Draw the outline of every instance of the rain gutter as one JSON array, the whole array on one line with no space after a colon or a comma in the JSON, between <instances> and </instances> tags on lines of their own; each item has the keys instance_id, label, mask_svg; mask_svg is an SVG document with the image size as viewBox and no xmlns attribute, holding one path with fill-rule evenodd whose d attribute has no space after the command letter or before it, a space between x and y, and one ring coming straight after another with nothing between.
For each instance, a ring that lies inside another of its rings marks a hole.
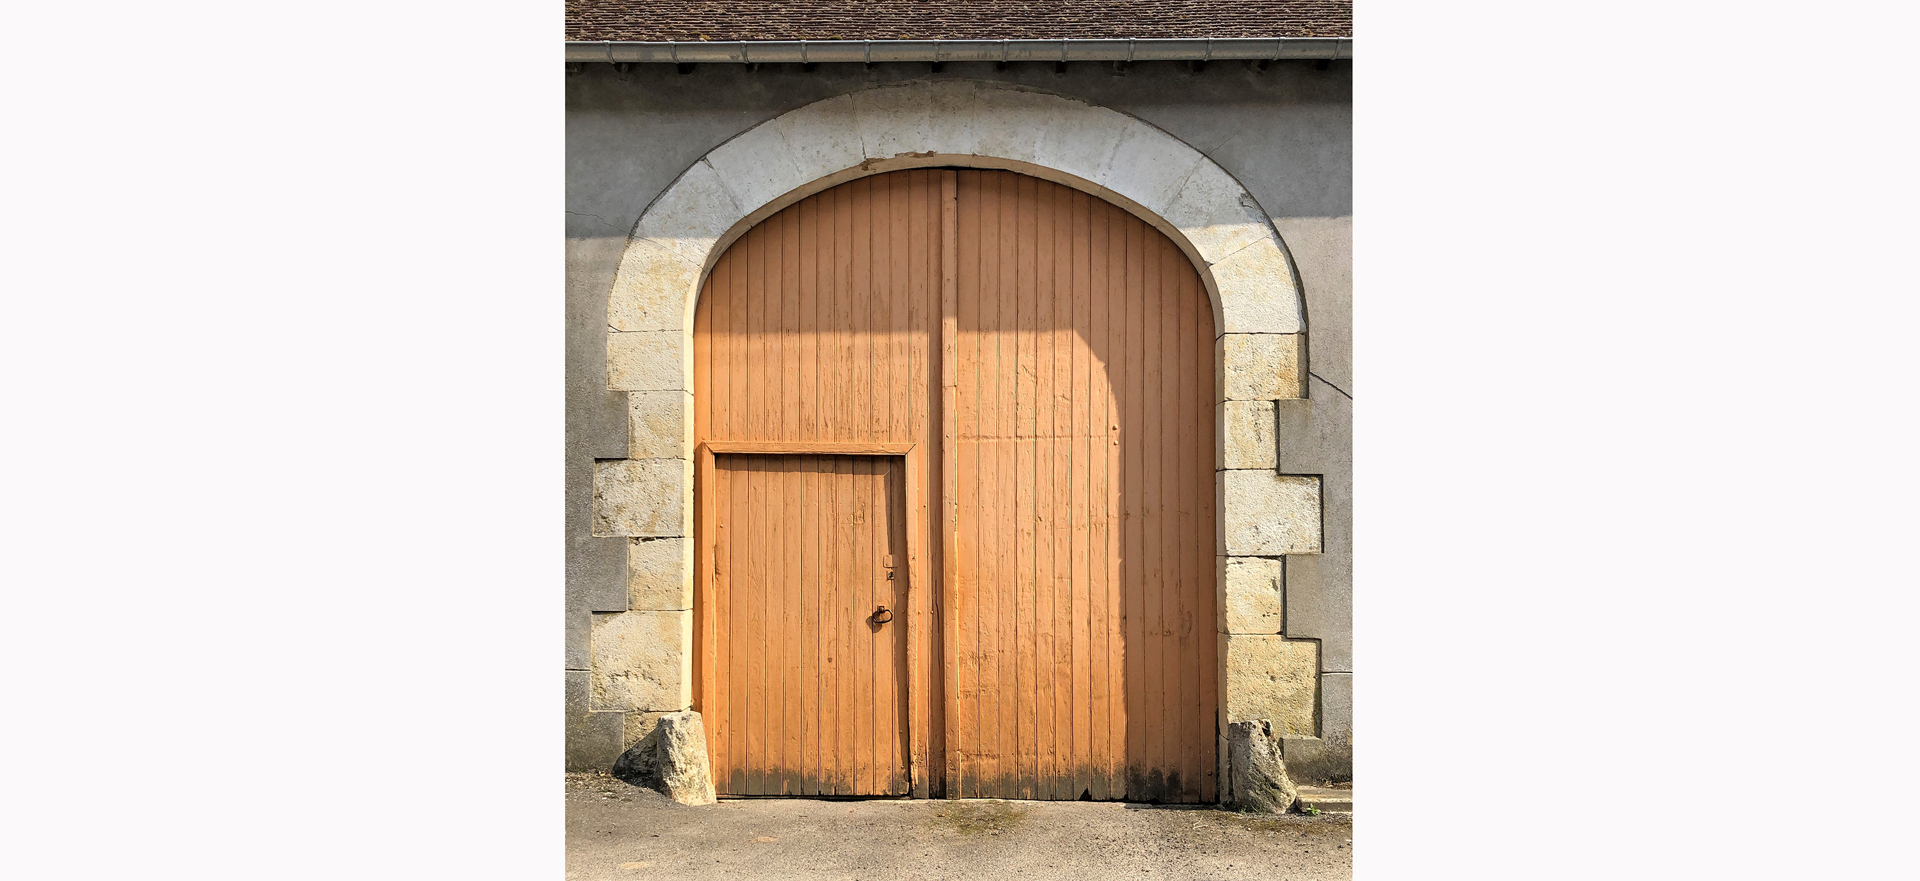
<instances>
[{"instance_id":1,"label":"rain gutter","mask_svg":"<svg viewBox=\"0 0 1920 881\"><path fill-rule=\"evenodd\" d=\"M1353 38L1292 37L1284 38L980 40L886 40L679 42L567 41L566 62L659 63L726 63L749 64L775 63L990 62L1102 62L1270 60L1351 60Z\"/></svg>"}]
</instances>

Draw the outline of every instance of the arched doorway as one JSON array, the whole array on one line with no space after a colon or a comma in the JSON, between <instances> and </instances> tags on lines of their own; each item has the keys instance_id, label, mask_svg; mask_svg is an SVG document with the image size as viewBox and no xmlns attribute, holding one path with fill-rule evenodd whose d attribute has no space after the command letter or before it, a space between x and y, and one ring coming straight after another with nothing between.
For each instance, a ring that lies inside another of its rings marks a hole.
<instances>
[{"instance_id":1,"label":"arched doorway","mask_svg":"<svg viewBox=\"0 0 1920 881\"><path fill-rule=\"evenodd\" d=\"M1136 217L1082 191L1004 170L919 169L863 177L793 203L754 227L721 255L703 284L694 322L696 485L696 705L705 715L717 788L740 795L938 795L1210 803L1216 798L1216 671L1215 324L1199 274L1171 240Z\"/></svg>"}]
</instances>

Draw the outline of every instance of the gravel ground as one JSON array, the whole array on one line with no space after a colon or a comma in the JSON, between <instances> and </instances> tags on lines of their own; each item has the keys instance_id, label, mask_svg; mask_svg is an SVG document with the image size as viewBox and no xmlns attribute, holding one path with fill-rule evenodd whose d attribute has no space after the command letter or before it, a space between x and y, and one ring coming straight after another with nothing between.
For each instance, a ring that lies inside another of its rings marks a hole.
<instances>
[{"instance_id":1,"label":"gravel ground","mask_svg":"<svg viewBox=\"0 0 1920 881\"><path fill-rule=\"evenodd\" d=\"M690 807L602 774L568 774L567 779L567 873L570 880L670 878L821 879L1086 879L1093 872L1104 878L1350 880L1352 872L1351 817L1344 815L1251 817L1207 808L1080 802L893 800L730 799L711 806Z\"/></svg>"}]
</instances>

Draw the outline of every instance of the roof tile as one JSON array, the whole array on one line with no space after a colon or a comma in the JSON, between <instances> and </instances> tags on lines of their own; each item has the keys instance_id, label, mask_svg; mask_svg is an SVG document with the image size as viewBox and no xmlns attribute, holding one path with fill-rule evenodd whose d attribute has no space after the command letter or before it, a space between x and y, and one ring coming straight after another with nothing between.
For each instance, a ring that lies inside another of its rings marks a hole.
<instances>
[{"instance_id":1,"label":"roof tile","mask_svg":"<svg viewBox=\"0 0 1920 881\"><path fill-rule=\"evenodd\" d=\"M566 0L566 29L568 41L758 41L762 40L1033 39L1352 37L1352 0L1053 0L1027 3L967 2L963 0L692 0L683 3L654 0Z\"/></svg>"}]
</instances>

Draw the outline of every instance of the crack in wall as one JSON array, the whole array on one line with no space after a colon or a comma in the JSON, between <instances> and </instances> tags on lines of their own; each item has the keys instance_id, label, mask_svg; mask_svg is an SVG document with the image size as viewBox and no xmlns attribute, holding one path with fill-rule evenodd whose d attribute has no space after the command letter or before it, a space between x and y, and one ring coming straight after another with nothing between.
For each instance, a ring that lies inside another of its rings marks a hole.
<instances>
[{"instance_id":1,"label":"crack in wall","mask_svg":"<svg viewBox=\"0 0 1920 881\"><path fill-rule=\"evenodd\" d=\"M1308 375L1314 379L1316 379L1341 394L1349 400L1353 399L1352 395L1330 382L1319 376L1311 371L1308 371Z\"/></svg>"}]
</instances>

